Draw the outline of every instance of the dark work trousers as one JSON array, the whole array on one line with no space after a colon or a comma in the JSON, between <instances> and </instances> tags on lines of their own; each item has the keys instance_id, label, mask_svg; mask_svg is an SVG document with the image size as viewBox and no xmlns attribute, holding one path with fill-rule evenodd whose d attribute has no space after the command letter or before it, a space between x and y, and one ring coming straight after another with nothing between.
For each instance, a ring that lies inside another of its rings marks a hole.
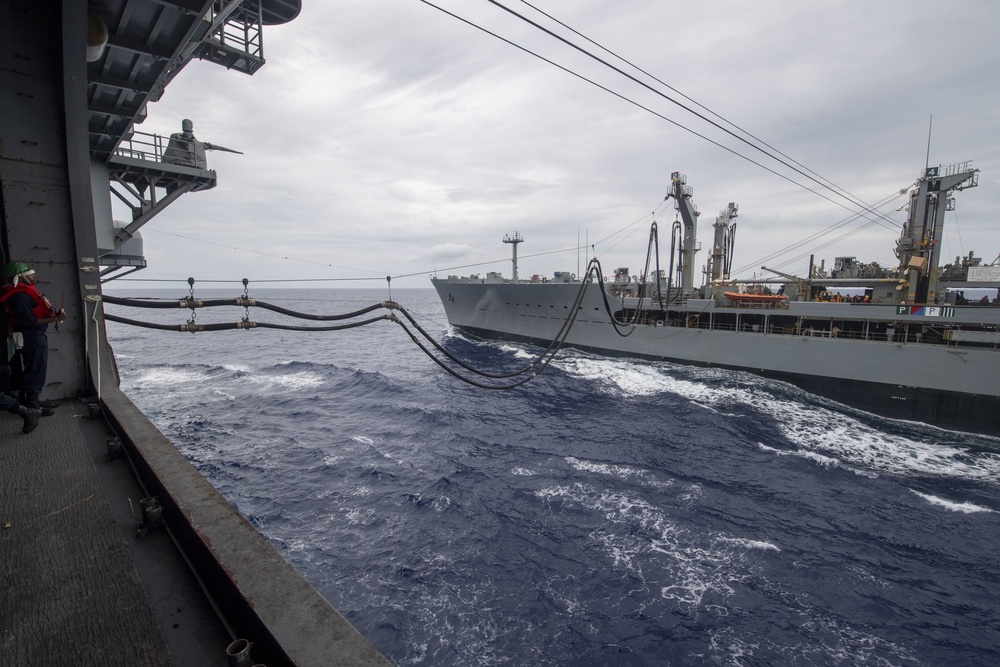
<instances>
[{"instance_id":1,"label":"dark work trousers","mask_svg":"<svg viewBox=\"0 0 1000 667\"><path fill-rule=\"evenodd\" d=\"M24 341L22 352L22 358L24 367L23 376L23 391L29 395L40 395L45 384L47 369L48 347L45 328L34 328L22 331Z\"/></svg>"}]
</instances>

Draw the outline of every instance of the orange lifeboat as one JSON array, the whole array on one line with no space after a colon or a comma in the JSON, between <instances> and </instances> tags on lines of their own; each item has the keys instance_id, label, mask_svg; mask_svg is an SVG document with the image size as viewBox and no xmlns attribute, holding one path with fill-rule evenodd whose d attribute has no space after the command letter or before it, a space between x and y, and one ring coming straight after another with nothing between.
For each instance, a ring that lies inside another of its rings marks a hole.
<instances>
[{"instance_id":1,"label":"orange lifeboat","mask_svg":"<svg viewBox=\"0 0 1000 667\"><path fill-rule=\"evenodd\" d=\"M786 295L770 294L739 293L735 292L724 292L724 296L731 301L738 303L780 303L788 300Z\"/></svg>"}]
</instances>

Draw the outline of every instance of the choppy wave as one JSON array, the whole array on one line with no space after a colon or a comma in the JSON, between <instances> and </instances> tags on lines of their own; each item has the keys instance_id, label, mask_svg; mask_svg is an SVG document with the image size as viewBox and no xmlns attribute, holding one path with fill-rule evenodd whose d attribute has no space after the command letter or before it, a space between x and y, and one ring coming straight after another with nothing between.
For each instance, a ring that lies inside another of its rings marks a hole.
<instances>
[{"instance_id":1,"label":"choppy wave","mask_svg":"<svg viewBox=\"0 0 1000 667\"><path fill-rule=\"evenodd\" d=\"M667 512L643 499L581 483L543 488L535 493L551 508L563 509L578 506L599 514L603 519L601 526L588 536L605 551L612 568L626 570L644 583L650 580L669 582L659 586L660 596L686 605L701 605L708 593L713 592L724 599L733 593L734 561L741 559L748 549L780 549L765 541L740 539L715 535L694 537L688 530L670 519Z\"/></svg>"},{"instance_id":2,"label":"choppy wave","mask_svg":"<svg viewBox=\"0 0 1000 667\"><path fill-rule=\"evenodd\" d=\"M932 495L924 493L911 489L916 495L933 504L955 512L967 513L990 512L995 511L985 507L969 502L956 502Z\"/></svg>"}]
</instances>

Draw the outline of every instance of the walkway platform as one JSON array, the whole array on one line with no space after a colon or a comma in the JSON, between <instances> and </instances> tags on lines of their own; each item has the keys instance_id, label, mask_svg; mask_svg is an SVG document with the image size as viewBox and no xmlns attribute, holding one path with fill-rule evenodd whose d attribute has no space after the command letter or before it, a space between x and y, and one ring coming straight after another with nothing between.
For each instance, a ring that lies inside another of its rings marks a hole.
<instances>
[{"instance_id":1,"label":"walkway platform","mask_svg":"<svg viewBox=\"0 0 1000 667\"><path fill-rule=\"evenodd\" d=\"M144 495L124 458L110 459L106 440L111 434L103 420L89 420L87 403L67 400L30 434L22 434L22 419L0 411L0 568L3 584L0 611L0 663L15 665L107 665L163 667L174 665L227 665L226 648L232 640L164 528L139 535L139 501Z\"/></svg>"}]
</instances>

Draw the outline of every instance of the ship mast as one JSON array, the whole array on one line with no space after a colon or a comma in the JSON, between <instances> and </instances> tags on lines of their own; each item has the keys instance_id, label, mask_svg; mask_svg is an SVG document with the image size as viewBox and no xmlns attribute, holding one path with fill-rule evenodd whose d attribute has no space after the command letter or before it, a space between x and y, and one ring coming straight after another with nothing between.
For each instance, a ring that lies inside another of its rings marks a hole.
<instances>
[{"instance_id":1,"label":"ship mast","mask_svg":"<svg viewBox=\"0 0 1000 667\"><path fill-rule=\"evenodd\" d=\"M907 290L906 303L914 304L935 303L937 294L939 254L945 213L954 209L954 199L948 195L953 190L961 190L978 185L978 169L971 168L971 161L942 167L925 168L915 190L910 194L909 215L897 245L896 253L901 262L901 267L907 277Z\"/></svg>"},{"instance_id":2,"label":"ship mast","mask_svg":"<svg viewBox=\"0 0 1000 667\"><path fill-rule=\"evenodd\" d=\"M698 249L696 245L696 234L697 218L700 214L692 200L694 189L687 185L687 176L674 171L671 175L672 189L668 197L672 196L675 200L675 209L679 211L683 226L683 236L681 244L678 270L681 277L681 289L684 294L689 294L694 288L694 277L695 255Z\"/></svg>"},{"instance_id":3,"label":"ship mast","mask_svg":"<svg viewBox=\"0 0 1000 667\"><path fill-rule=\"evenodd\" d=\"M518 278L517 249L518 244L524 240L519 232L515 232L512 236L506 234L502 242L512 244L513 248L512 259L512 281L516 282Z\"/></svg>"},{"instance_id":4,"label":"ship mast","mask_svg":"<svg viewBox=\"0 0 1000 667\"><path fill-rule=\"evenodd\" d=\"M707 270L709 281L728 280L730 276L733 246L736 226L732 219L737 218L738 204L730 202L725 210L721 211L714 225L715 233L712 250Z\"/></svg>"}]
</instances>

